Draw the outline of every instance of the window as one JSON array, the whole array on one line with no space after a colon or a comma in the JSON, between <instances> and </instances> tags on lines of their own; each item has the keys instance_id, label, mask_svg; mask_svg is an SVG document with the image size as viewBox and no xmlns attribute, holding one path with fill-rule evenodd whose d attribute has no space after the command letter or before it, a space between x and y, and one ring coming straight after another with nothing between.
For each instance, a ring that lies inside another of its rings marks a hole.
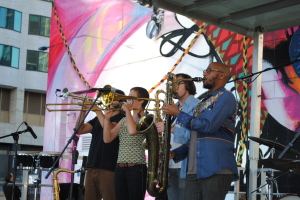
<instances>
[{"instance_id":1,"label":"window","mask_svg":"<svg viewBox=\"0 0 300 200\"><path fill-rule=\"evenodd\" d=\"M51 18L42 16L34 15L29 15L29 27L28 34L34 35L38 35L45 36L49 37L50 33L50 19Z\"/></svg>"},{"instance_id":2,"label":"window","mask_svg":"<svg viewBox=\"0 0 300 200\"><path fill-rule=\"evenodd\" d=\"M18 68L19 63L19 59L20 49L15 47L4 45L0 44L0 65L8 66L16 68Z\"/></svg>"},{"instance_id":3,"label":"window","mask_svg":"<svg viewBox=\"0 0 300 200\"><path fill-rule=\"evenodd\" d=\"M48 54L49 53L43 52L28 50L27 52L27 56L26 69L29 70L36 71L47 72L48 70Z\"/></svg>"},{"instance_id":4,"label":"window","mask_svg":"<svg viewBox=\"0 0 300 200\"><path fill-rule=\"evenodd\" d=\"M21 26L22 14L21 12L10 9L5 8L1 7L0 8L0 27L3 28L4 28L21 32Z\"/></svg>"},{"instance_id":5,"label":"window","mask_svg":"<svg viewBox=\"0 0 300 200\"><path fill-rule=\"evenodd\" d=\"M25 92L24 103L23 118L28 124L38 126L44 126L45 113L45 109L46 95L44 94L26 91Z\"/></svg>"},{"instance_id":6,"label":"window","mask_svg":"<svg viewBox=\"0 0 300 200\"><path fill-rule=\"evenodd\" d=\"M10 98L11 90L10 89L0 88L0 122L4 122L9 123L9 112L10 102Z\"/></svg>"}]
</instances>

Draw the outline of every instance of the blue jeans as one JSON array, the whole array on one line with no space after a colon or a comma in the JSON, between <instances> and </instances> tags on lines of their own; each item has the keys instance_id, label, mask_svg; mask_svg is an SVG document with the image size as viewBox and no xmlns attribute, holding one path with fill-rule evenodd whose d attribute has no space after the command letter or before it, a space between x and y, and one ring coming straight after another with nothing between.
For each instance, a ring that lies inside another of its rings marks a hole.
<instances>
[{"instance_id":1,"label":"blue jeans","mask_svg":"<svg viewBox=\"0 0 300 200\"><path fill-rule=\"evenodd\" d=\"M184 179L180 178L180 168L176 168L176 169L169 168L169 175L168 182L169 186L167 190L168 198L168 199L173 200L182 200L184 196L184 191L186 183L186 179Z\"/></svg>"},{"instance_id":2,"label":"blue jeans","mask_svg":"<svg viewBox=\"0 0 300 200\"><path fill-rule=\"evenodd\" d=\"M135 166L127 167L121 167L117 166L115 172L114 182L115 184L115 195L117 200L144 200L146 190L147 168L145 164L140 164Z\"/></svg>"},{"instance_id":3,"label":"blue jeans","mask_svg":"<svg viewBox=\"0 0 300 200\"><path fill-rule=\"evenodd\" d=\"M187 200L224 200L230 188L231 182L234 181L235 175L233 174L215 174L207 178L203 178L197 179L196 175L189 175L188 173L186 181L186 186L184 199Z\"/></svg>"}]
</instances>

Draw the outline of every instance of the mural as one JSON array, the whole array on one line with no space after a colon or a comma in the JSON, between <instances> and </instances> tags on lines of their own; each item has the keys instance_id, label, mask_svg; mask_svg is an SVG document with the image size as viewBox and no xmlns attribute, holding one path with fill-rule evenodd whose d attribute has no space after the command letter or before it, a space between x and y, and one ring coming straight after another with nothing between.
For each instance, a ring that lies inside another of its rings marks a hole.
<instances>
[{"instance_id":1,"label":"mural","mask_svg":"<svg viewBox=\"0 0 300 200\"><path fill-rule=\"evenodd\" d=\"M297 105L299 101L299 62L295 62L299 57L299 45L300 29L297 27L265 34L264 38L263 67L264 70L269 68L274 69L263 73L262 92L262 102L265 106L268 112L262 131L261 138L263 138L274 141L287 146L292 140L294 138L296 129L299 128L299 109ZM274 188L274 192L295 193L299 195L300 193L299 184L299 174L292 173L288 173L279 178ZM262 149L261 159L271 158L270 152L268 148ZM287 153L283 158L294 160L300 159L295 154ZM300 141L295 140L292 148L300 152ZM280 155L281 151L276 150L273 157L276 158ZM275 176L282 175L282 172L276 172Z\"/></svg>"},{"instance_id":2,"label":"mural","mask_svg":"<svg viewBox=\"0 0 300 200\"><path fill-rule=\"evenodd\" d=\"M186 73L194 77L202 77L202 72L210 62L216 61L223 62L231 68L232 79L251 73L253 44L253 39L198 21L163 10L146 8L129 0L54 0L51 27L51 36L47 96L47 103L65 103L71 100L63 100L55 95L58 89L68 88L70 92L86 91L94 87L100 88L108 84L123 91L128 95L130 87L140 86L149 90L152 99L157 89L165 89L164 81L168 72L177 73ZM294 63L284 68L269 71L263 74L263 96L261 116L261 123L262 137L268 138L272 135L291 135L297 125L299 115L295 106L299 95L299 67ZM296 28L265 35L265 47L264 68L269 67L273 68L293 61L297 58L299 46L291 45L299 38L291 37L298 33ZM241 81L227 83L227 89L233 92L240 104L239 111L239 120L237 124L236 153L237 165L242 166L246 164L247 137L249 130L251 84ZM46 112L44 151L61 151L64 147L72 134L78 115L74 110L66 112ZM286 134L277 131L269 132L270 128L275 123L283 127ZM71 159L62 159L59 167L70 169ZM198 97L201 98L205 91L200 83L196 83ZM59 175L61 182L69 182L70 174L64 173ZM44 199L50 198L52 194L50 190L44 189ZM51 176L47 179L43 179L43 183L51 183ZM292 61L287 59L293 55ZM265 158L270 155L266 151ZM269 119L272 115L272 125ZM72 143L68 147L72 149ZM88 95L93 96L94 92ZM287 60L282 60L280 56ZM136 74L140 75L132 78Z\"/></svg>"}]
</instances>

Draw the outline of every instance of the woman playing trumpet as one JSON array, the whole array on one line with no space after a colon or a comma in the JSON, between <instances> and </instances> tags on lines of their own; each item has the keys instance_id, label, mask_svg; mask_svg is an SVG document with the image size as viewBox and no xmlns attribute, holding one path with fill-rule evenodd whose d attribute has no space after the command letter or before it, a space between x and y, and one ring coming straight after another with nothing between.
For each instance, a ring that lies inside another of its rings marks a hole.
<instances>
[{"instance_id":1,"label":"woman playing trumpet","mask_svg":"<svg viewBox=\"0 0 300 200\"><path fill-rule=\"evenodd\" d=\"M147 171L145 153L142 144L145 138L144 134L138 134L136 130L136 124L139 119L144 116L144 109L149 101L147 100L128 99L126 103L121 106L126 115L113 129L110 119L112 115L112 111L107 111L105 115L104 128L104 142L109 143L119 136L120 143L119 144L119 151L116 169L115 172L115 192L117 200L129 200L133 199L138 200L143 200L146 192L146 179ZM146 89L139 87L135 87L130 90L130 96L142 98L149 98L149 94ZM133 114L130 113L133 109Z\"/></svg>"}]
</instances>

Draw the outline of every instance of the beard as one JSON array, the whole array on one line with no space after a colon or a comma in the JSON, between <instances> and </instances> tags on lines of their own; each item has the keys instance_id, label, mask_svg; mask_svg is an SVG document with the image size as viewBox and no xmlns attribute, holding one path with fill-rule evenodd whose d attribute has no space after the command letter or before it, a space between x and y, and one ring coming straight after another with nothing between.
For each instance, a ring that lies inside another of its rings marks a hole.
<instances>
[{"instance_id":1,"label":"beard","mask_svg":"<svg viewBox=\"0 0 300 200\"><path fill-rule=\"evenodd\" d=\"M203 84L203 88L207 89L211 89L213 86L213 84L211 83L205 83L207 84Z\"/></svg>"},{"instance_id":2,"label":"beard","mask_svg":"<svg viewBox=\"0 0 300 200\"><path fill-rule=\"evenodd\" d=\"M178 93L175 93L173 97L174 99L178 99L179 97L178 98Z\"/></svg>"},{"instance_id":3,"label":"beard","mask_svg":"<svg viewBox=\"0 0 300 200\"><path fill-rule=\"evenodd\" d=\"M176 99L180 100L181 99L185 96L186 96L187 91L183 92L181 92L181 96L177 93L175 93L173 98Z\"/></svg>"},{"instance_id":4,"label":"beard","mask_svg":"<svg viewBox=\"0 0 300 200\"><path fill-rule=\"evenodd\" d=\"M204 81L203 84L203 88L208 89L214 88L212 87L216 84L215 83L219 76L217 75L215 76L210 79L206 79L205 83Z\"/></svg>"},{"instance_id":5,"label":"beard","mask_svg":"<svg viewBox=\"0 0 300 200\"><path fill-rule=\"evenodd\" d=\"M119 103L113 103L109 106L108 107L108 108L113 109L121 109L122 105Z\"/></svg>"}]
</instances>

